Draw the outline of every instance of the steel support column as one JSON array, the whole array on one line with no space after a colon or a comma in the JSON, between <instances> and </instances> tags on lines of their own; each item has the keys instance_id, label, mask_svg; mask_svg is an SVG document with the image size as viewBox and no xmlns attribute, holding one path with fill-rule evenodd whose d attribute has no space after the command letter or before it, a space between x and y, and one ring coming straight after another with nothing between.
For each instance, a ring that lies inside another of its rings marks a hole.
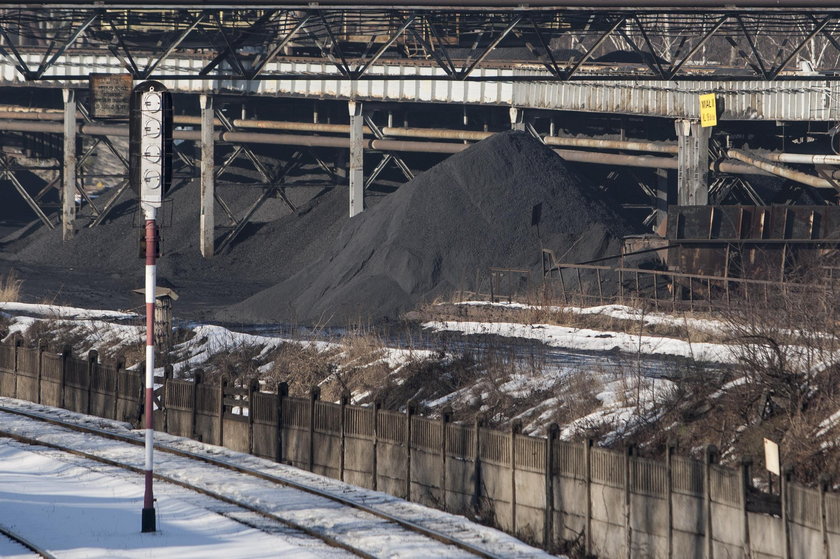
<instances>
[{"instance_id":1,"label":"steel support column","mask_svg":"<svg viewBox=\"0 0 840 559\"><path fill-rule=\"evenodd\" d=\"M349 170L348 174L349 180L349 214L351 218L361 213L364 209L364 170L363 166L364 146L364 125L363 106L361 102L349 101L348 106L350 118L350 137Z\"/></svg>"},{"instance_id":2,"label":"steel support column","mask_svg":"<svg viewBox=\"0 0 840 559\"><path fill-rule=\"evenodd\" d=\"M201 129L200 194L200 251L203 257L208 258L213 256L215 251L214 240L214 228L215 224L214 213L215 183L214 167L215 163L214 156L214 113L212 96L202 95L199 97L201 114Z\"/></svg>"},{"instance_id":3,"label":"steel support column","mask_svg":"<svg viewBox=\"0 0 840 559\"><path fill-rule=\"evenodd\" d=\"M656 195L655 204L656 218L654 226L655 230L660 231L660 228L664 228L667 221L667 216L669 197L669 179L673 172L666 169L656 169Z\"/></svg>"},{"instance_id":4,"label":"steel support column","mask_svg":"<svg viewBox=\"0 0 840 559\"><path fill-rule=\"evenodd\" d=\"M75 91L71 89L63 89L64 113L63 140L63 165L62 176L63 180L62 195L62 237L65 241L73 238L74 234L76 210L75 205L76 179L76 110Z\"/></svg>"},{"instance_id":5,"label":"steel support column","mask_svg":"<svg viewBox=\"0 0 840 559\"><path fill-rule=\"evenodd\" d=\"M710 129L701 127L699 121L693 120L680 119L675 121L675 126L678 139L678 167L677 196L679 205L707 205L708 199L709 143Z\"/></svg>"}]
</instances>

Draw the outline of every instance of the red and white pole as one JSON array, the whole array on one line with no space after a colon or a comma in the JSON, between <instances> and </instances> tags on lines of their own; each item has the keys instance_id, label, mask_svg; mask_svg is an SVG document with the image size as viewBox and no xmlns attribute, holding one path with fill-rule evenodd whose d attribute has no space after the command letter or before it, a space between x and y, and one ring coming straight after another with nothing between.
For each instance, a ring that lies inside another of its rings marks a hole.
<instances>
[{"instance_id":1,"label":"red and white pole","mask_svg":"<svg viewBox=\"0 0 840 559\"><path fill-rule=\"evenodd\" d=\"M145 287L146 319L146 349L145 394L145 484L144 503L142 513L142 532L156 532L156 524L153 491L153 469L154 417L153 400L155 357L154 334L155 298L156 286L156 258L157 240L156 207L145 207Z\"/></svg>"}]
</instances>

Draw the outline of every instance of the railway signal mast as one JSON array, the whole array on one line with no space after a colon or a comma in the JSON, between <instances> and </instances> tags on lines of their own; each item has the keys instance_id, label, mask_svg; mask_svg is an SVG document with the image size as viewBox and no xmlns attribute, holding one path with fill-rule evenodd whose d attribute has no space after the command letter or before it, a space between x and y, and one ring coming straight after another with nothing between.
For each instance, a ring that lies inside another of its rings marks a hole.
<instances>
[{"instance_id":1,"label":"railway signal mast","mask_svg":"<svg viewBox=\"0 0 840 559\"><path fill-rule=\"evenodd\" d=\"M140 84L133 89L131 100L130 133L130 180L139 197L145 223L145 285L146 321L145 404L145 487L141 532L156 532L156 524L153 491L154 410L153 405L155 353L154 332L154 313L156 289L156 261L159 251L159 242L156 218L171 181L172 125L171 95L160 82L148 81Z\"/></svg>"}]
</instances>

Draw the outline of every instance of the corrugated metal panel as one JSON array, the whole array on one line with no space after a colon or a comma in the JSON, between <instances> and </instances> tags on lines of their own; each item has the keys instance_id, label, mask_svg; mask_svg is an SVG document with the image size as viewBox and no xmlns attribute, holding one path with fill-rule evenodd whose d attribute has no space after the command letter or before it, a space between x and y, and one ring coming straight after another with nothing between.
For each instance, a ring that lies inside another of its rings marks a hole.
<instances>
[{"instance_id":1,"label":"corrugated metal panel","mask_svg":"<svg viewBox=\"0 0 840 559\"><path fill-rule=\"evenodd\" d=\"M279 75L290 74L335 75L336 79L320 78L293 80L276 79L253 82L242 80L166 80L165 84L173 90L188 92L220 91L259 95L392 101L498 105L527 108L634 114L678 118L699 118L698 94L716 92L725 99L724 120L779 120L820 121L840 120L840 108L837 101L840 90L840 82L812 79L778 82L732 81L665 82L650 80L611 82L602 81L584 82L511 82L511 76L529 76L537 79L550 77L547 71L540 69L480 68L473 75L500 81L454 81L447 79L443 71L435 66L380 64L371 68L372 73L399 76L399 80L362 80L354 82L341 79L332 63L313 62L297 63L280 61L269 64L265 70L269 74ZM123 72L118 60L111 55L64 55L45 75L52 76L93 72ZM172 58L163 62L157 70L165 75L194 74L205 64L204 59ZM0 86L26 83L6 60L0 62ZM24 59L31 68L37 68L41 60L36 55L25 55ZM149 62L141 57L136 63L142 68ZM415 81L409 77L415 75L423 77ZM44 81L41 85L62 85Z\"/></svg>"}]
</instances>

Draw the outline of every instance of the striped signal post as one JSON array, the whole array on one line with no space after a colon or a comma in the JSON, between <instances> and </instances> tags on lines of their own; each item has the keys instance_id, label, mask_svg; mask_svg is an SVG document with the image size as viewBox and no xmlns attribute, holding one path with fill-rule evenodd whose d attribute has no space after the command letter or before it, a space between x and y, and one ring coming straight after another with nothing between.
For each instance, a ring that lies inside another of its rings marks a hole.
<instances>
[{"instance_id":1,"label":"striped signal post","mask_svg":"<svg viewBox=\"0 0 840 559\"><path fill-rule=\"evenodd\" d=\"M144 208L145 226L145 289L146 323L146 337L145 400L145 485L141 527L141 532L156 532L156 516L154 507L153 482L154 413L153 404L155 352L154 337L154 323L156 279L157 226L156 221L156 208Z\"/></svg>"},{"instance_id":2,"label":"striped signal post","mask_svg":"<svg viewBox=\"0 0 840 559\"><path fill-rule=\"evenodd\" d=\"M155 300L157 279L156 267L159 244L156 217L171 179L171 155L172 121L171 98L165 87L158 82L148 81L135 87L131 99L130 144L131 181L139 196L145 220L145 285L146 321L145 418L145 487L141 526L141 532L156 532L156 517L153 492L154 388L155 347L154 330Z\"/></svg>"}]
</instances>

